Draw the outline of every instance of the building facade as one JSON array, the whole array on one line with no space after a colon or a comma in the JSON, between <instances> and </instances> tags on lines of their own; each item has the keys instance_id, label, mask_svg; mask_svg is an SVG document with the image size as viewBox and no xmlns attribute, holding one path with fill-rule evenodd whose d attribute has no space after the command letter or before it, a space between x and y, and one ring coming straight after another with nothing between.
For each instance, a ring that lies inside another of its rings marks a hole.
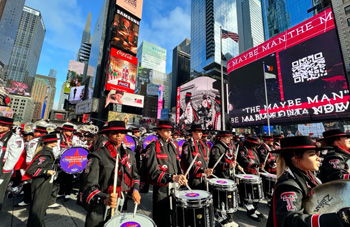
<instances>
[{"instance_id":1,"label":"building facade","mask_svg":"<svg viewBox=\"0 0 350 227\"><path fill-rule=\"evenodd\" d=\"M91 12L89 12L87 20L83 33L81 43L81 45L78 52L78 56L77 61L84 62L89 62L90 55L91 49L91 31L90 33L91 27Z\"/></svg>"},{"instance_id":2,"label":"building facade","mask_svg":"<svg viewBox=\"0 0 350 227\"><path fill-rule=\"evenodd\" d=\"M263 20L264 25L265 41L277 35L298 24L314 16L314 11L307 12L313 7L313 0L295 0L291 1L283 0L261 0Z\"/></svg>"},{"instance_id":3,"label":"building facade","mask_svg":"<svg viewBox=\"0 0 350 227\"><path fill-rule=\"evenodd\" d=\"M167 51L164 49L158 46L153 44L146 41L143 41L138 48L137 53L138 63L140 67L149 68L157 71L162 73L166 73L166 57Z\"/></svg>"},{"instance_id":4,"label":"building facade","mask_svg":"<svg viewBox=\"0 0 350 227\"><path fill-rule=\"evenodd\" d=\"M45 107L46 106L44 115L44 119L46 119L49 117L48 115L51 109L53 109L54 101L56 90L56 77L49 76L41 75L37 74L35 78L35 81L38 77L40 79L47 80L49 86L46 93L44 89L44 93L42 94L41 95L45 97L44 102L42 103L44 103L46 99ZM37 93L33 86L32 93ZM50 69L50 73L52 73L51 71ZM33 98L33 95L32 96Z\"/></svg>"},{"instance_id":5,"label":"building facade","mask_svg":"<svg viewBox=\"0 0 350 227\"><path fill-rule=\"evenodd\" d=\"M220 79L220 71L221 58L222 56L220 52L220 26L227 31L238 33L236 1L218 0L192 0L191 3L191 72L196 77L203 73L208 74L214 78ZM238 55L238 44L231 39L222 39L222 53L226 58L228 60ZM225 62L223 66L227 66Z\"/></svg>"},{"instance_id":6,"label":"building facade","mask_svg":"<svg viewBox=\"0 0 350 227\"><path fill-rule=\"evenodd\" d=\"M14 119L23 123L31 122L33 117L35 106L34 100L30 97L19 96L15 95L10 95L11 101L9 106L15 113Z\"/></svg>"},{"instance_id":7,"label":"building facade","mask_svg":"<svg viewBox=\"0 0 350 227\"><path fill-rule=\"evenodd\" d=\"M38 77L38 74L34 81L32 92L31 96L35 104L35 106L33 116L32 118L35 120L42 119L42 112L45 111L43 108L44 103L47 96L47 92L50 88L50 84L48 80L43 78Z\"/></svg>"},{"instance_id":8,"label":"building facade","mask_svg":"<svg viewBox=\"0 0 350 227\"><path fill-rule=\"evenodd\" d=\"M177 87L178 87L186 82L190 81L190 77L191 47L191 42L190 40L186 38L181 44L177 46L173 49L172 70L172 72L171 77L169 77L171 81L170 86L170 107L175 107L176 105L176 101Z\"/></svg>"},{"instance_id":9,"label":"building facade","mask_svg":"<svg viewBox=\"0 0 350 227\"><path fill-rule=\"evenodd\" d=\"M258 0L237 0L237 14L238 24L239 44L239 54L240 54L264 42L263 22L262 17L261 2Z\"/></svg>"},{"instance_id":10,"label":"building facade","mask_svg":"<svg viewBox=\"0 0 350 227\"><path fill-rule=\"evenodd\" d=\"M8 79L23 82L27 84L30 88L32 86L34 81L43 43L46 30L43 21L40 11L24 6L22 15L19 27L10 60L8 70L8 75L5 81Z\"/></svg>"}]
</instances>

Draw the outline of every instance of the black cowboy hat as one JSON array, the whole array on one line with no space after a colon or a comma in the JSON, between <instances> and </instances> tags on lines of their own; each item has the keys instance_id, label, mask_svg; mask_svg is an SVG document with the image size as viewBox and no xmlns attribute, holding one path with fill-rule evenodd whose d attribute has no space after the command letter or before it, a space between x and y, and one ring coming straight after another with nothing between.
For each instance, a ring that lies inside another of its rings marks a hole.
<instances>
[{"instance_id":1,"label":"black cowboy hat","mask_svg":"<svg viewBox=\"0 0 350 227\"><path fill-rule=\"evenodd\" d=\"M133 128L131 129L133 134L134 133L140 132L140 129L138 128Z\"/></svg>"},{"instance_id":2,"label":"black cowboy hat","mask_svg":"<svg viewBox=\"0 0 350 227\"><path fill-rule=\"evenodd\" d=\"M219 137L229 137L233 136L232 133L233 132L227 131L219 131L218 134Z\"/></svg>"},{"instance_id":3,"label":"black cowboy hat","mask_svg":"<svg viewBox=\"0 0 350 227\"><path fill-rule=\"evenodd\" d=\"M34 131L43 132L45 132L46 134L47 130L46 127L42 126L35 126L35 127Z\"/></svg>"},{"instance_id":4,"label":"black cowboy hat","mask_svg":"<svg viewBox=\"0 0 350 227\"><path fill-rule=\"evenodd\" d=\"M276 140L279 140L283 138L281 134L276 134L274 136L273 134L273 138Z\"/></svg>"},{"instance_id":5,"label":"black cowboy hat","mask_svg":"<svg viewBox=\"0 0 350 227\"><path fill-rule=\"evenodd\" d=\"M58 141L58 138L56 134L46 134L48 135L44 135L41 140L43 143L54 142Z\"/></svg>"},{"instance_id":6,"label":"black cowboy hat","mask_svg":"<svg viewBox=\"0 0 350 227\"><path fill-rule=\"evenodd\" d=\"M249 136L245 138L245 143L251 144L255 146L260 144L259 143L259 142L257 138L255 137L253 137Z\"/></svg>"},{"instance_id":7,"label":"black cowboy hat","mask_svg":"<svg viewBox=\"0 0 350 227\"><path fill-rule=\"evenodd\" d=\"M167 129L173 129L172 123L170 121L166 120L160 120L158 123L156 128L154 128L154 130Z\"/></svg>"},{"instance_id":8,"label":"black cowboy hat","mask_svg":"<svg viewBox=\"0 0 350 227\"><path fill-rule=\"evenodd\" d=\"M70 124L63 124L61 128L63 130L74 131L74 126Z\"/></svg>"},{"instance_id":9,"label":"black cowboy hat","mask_svg":"<svg viewBox=\"0 0 350 227\"><path fill-rule=\"evenodd\" d=\"M323 132L323 140L325 140L333 138L345 137L350 138L350 134L345 133L343 130L339 129L335 129L331 130Z\"/></svg>"},{"instance_id":10,"label":"black cowboy hat","mask_svg":"<svg viewBox=\"0 0 350 227\"><path fill-rule=\"evenodd\" d=\"M280 142L281 149L270 151L273 153L278 153L291 151L302 150L322 150L331 149L331 147L316 147L316 146L310 138L311 137L305 136L294 136L292 137L288 137L281 139L281 144Z\"/></svg>"},{"instance_id":11,"label":"black cowboy hat","mask_svg":"<svg viewBox=\"0 0 350 227\"><path fill-rule=\"evenodd\" d=\"M264 135L263 137L262 135L262 139L265 140L271 140L272 141L273 140L273 136Z\"/></svg>"},{"instance_id":12,"label":"black cowboy hat","mask_svg":"<svg viewBox=\"0 0 350 227\"><path fill-rule=\"evenodd\" d=\"M127 129L126 130L125 123L124 121L110 121L105 128L101 129L101 132L105 133L107 132L114 131L118 131L131 132L131 130Z\"/></svg>"},{"instance_id":13,"label":"black cowboy hat","mask_svg":"<svg viewBox=\"0 0 350 227\"><path fill-rule=\"evenodd\" d=\"M190 129L188 130L189 132L196 131L203 131L203 129L201 125L199 124L192 124Z\"/></svg>"},{"instance_id":14,"label":"black cowboy hat","mask_svg":"<svg viewBox=\"0 0 350 227\"><path fill-rule=\"evenodd\" d=\"M14 119L13 118L9 118L4 116L0 116L0 124L13 125Z\"/></svg>"}]
</instances>

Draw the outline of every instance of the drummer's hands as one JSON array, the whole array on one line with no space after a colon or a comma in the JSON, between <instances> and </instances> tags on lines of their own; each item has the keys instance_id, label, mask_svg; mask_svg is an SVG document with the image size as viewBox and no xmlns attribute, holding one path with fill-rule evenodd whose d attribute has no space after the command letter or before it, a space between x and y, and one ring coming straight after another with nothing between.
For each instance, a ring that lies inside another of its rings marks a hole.
<instances>
[{"instance_id":1,"label":"drummer's hands","mask_svg":"<svg viewBox=\"0 0 350 227\"><path fill-rule=\"evenodd\" d=\"M134 190L132 194L132 197L133 201L139 205L140 203L141 198L140 194L138 190Z\"/></svg>"},{"instance_id":2,"label":"drummer's hands","mask_svg":"<svg viewBox=\"0 0 350 227\"><path fill-rule=\"evenodd\" d=\"M187 180L185 176L183 175L173 175L173 181L179 183L181 185L187 185Z\"/></svg>"},{"instance_id":3,"label":"drummer's hands","mask_svg":"<svg viewBox=\"0 0 350 227\"><path fill-rule=\"evenodd\" d=\"M242 168L239 164L237 167L240 172L244 172L243 166Z\"/></svg>"},{"instance_id":4,"label":"drummer's hands","mask_svg":"<svg viewBox=\"0 0 350 227\"><path fill-rule=\"evenodd\" d=\"M263 170L265 168L265 164L259 164L259 168Z\"/></svg>"},{"instance_id":5,"label":"drummer's hands","mask_svg":"<svg viewBox=\"0 0 350 227\"><path fill-rule=\"evenodd\" d=\"M213 169L205 169L204 172L208 177L212 175L213 173Z\"/></svg>"},{"instance_id":6,"label":"drummer's hands","mask_svg":"<svg viewBox=\"0 0 350 227\"><path fill-rule=\"evenodd\" d=\"M56 171L52 170L48 170L47 173L47 175L51 175L51 176L56 174Z\"/></svg>"},{"instance_id":7,"label":"drummer's hands","mask_svg":"<svg viewBox=\"0 0 350 227\"><path fill-rule=\"evenodd\" d=\"M233 169L233 167L234 169L236 165L236 161L232 161L234 162L229 163L229 168Z\"/></svg>"},{"instance_id":8,"label":"drummer's hands","mask_svg":"<svg viewBox=\"0 0 350 227\"><path fill-rule=\"evenodd\" d=\"M104 199L104 203L106 206L110 206L112 208L116 208L117 204L117 194L110 194Z\"/></svg>"}]
</instances>

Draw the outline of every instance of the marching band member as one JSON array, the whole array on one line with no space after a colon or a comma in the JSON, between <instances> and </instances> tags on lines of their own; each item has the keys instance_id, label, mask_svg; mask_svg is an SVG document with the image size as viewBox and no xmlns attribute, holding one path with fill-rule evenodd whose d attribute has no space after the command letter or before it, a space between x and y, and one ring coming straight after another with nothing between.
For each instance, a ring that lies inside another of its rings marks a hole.
<instances>
[{"instance_id":1,"label":"marching band member","mask_svg":"<svg viewBox=\"0 0 350 227\"><path fill-rule=\"evenodd\" d=\"M206 186L203 177L203 172L208 177L212 174L213 170L208 168L209 158L209 149L206 143L203 143L202 138L203 130L200 124L197 124L192 125L190 130L192 135L192 138L184 143L182 147L181 163L183 171L187 171L188 168L191 164L196 155L198 155L194 163L194 164L189 172L189 187L192 189L197 189L206 190Z\"/></svg>"},{"instance_id":2,"label":"marching band member","mask_svg":"<svg viewBox=\"0 0 350 227\"><path fill-rule=\"evenodd\" d=\"M108 220L104 220L104 215L106 210L106 206L110 206L111 208L115 208L117 204L117 196L120 197L125 194L125 192L132 190L132 199L138 204L140 203L141 197L139 193L139 188L140 180L136 166L135 156L131 149L126 147L123 141L127 131L124 121L111 121L105 129L102 132L107 134L108 140L103 148L101 148L93 152L88 155L88 162L85 168L84 178L82 188L82 193L80 199L88 204L88 209L85 226L87 227L104 226L104 223ZM113 190L113 182L117 152L119 157L117 188L117 194L112 194ZM122 203L120 207L124 207Z\"/></svg>"},{"instance_id":3,"label":"marching band member","mask_svg":"<svg viewBox=\"0 0 350 227\"><path fill-rule=\"evenodd\" d=\"M281 134L275 134L277 135L273 135L274 140L274 144L273 145L275 150L278 149L280 149L280 140L283 138Z\"/></svg>"},{"instance_id":4,"label":"marching band member","mask_svg":"<svg viewBox=\"0 0 350 227\"><path fill-rule=\"evenodd\" d=\"M186 108L182 115L181 114L180 120L183 120L186 125L189 125L194 123L198 121L198 119L194 109L192 105L192 94L191 92L187 92L185 98Z\"/></svg>"},{"instance_id":5,"label":"marching band member","mask_svg":"<svg viewBox=\"0 0 350 227\"><path fill-rule=\"evenodd\" d=\"M350 179L349 167L347 163L350 158L350 135L345 133L341 129L336 129L323 132L323 138L324 144L328 146L332 146L333 149L329 149L323 160L322 165L320 169L320 173L319 177L323 183L325 183L333 180L342 179Z\"/></svg>"},{"instance_id":6,"label":"marching band member","mask_svg":"<svg viewBox=\"0 0 350 227\"><path fill-rule=\"evenodd\" d=\"M272 205L267 222L267 227L289 226L293 226L297 227L302 226L350 226L350 212L349 208L342 209L336 213L318 214L311 215L305 213L303 202L311 193L312 188L320 184L317 178L313 175L312 171L318 171L320 164L320 159L316 152L325 149L323 148L317 148L308 136L297 136L295 137L288 137L281 140L281 149L279 150L271 151L278 153L277 166L277 181L274 192Z\"/></svg>"},{"instance_id":7,"label":"marching band member","mask_svg":"<svg viewBox=\"0 0 350 227\"><path fill-rule=\"evenodd\" d=\"M2 116L0 116L0 211L1 211L4 198L4 195L11 177L12 171L15 165L19 159L21 155L24 148L24 143L22 138L11 130L13 123L13 119Z\"/></svg>"},{"instance_id":8,"label":"marching band member","mask_svg":"<svg viewBox=\"0 0 350 227\"><path fill-rule=\"evenodd\" d=\"M153 184L153 219L157 226L166 227L170 226L170 215L171 215L168 183L172 182L176 182L182 185L186 185L187 181L186 177L182 173L178 157L177 147L171 140L172 126L170 121L162 121L160 120L156 129L157 129L158 139L147 146L145 156L147 159L146 167L148 171L149 177Z\"/></svg>"},{"instance_id":9,"label":"marching band member","mask_svg":"<svg viewBox=\"0 0 350 227\"><path fill-rule=\"evenodd\" d=\"M132 134L132 136L135 141L135 156L137 164L137 167L139 171L141 167L141 156L142 144L140 142L140 130L137 128L133 128L132 131L133 136Z\"/></svg>"},{"instance_id":10,"label":"marching band member","mask_svg":"<svg viewBox=\"0 0 350 227\"><path fill-rule=\"evenodd\" d=\"M34 158L28 167L26 171L26 175L32 177L31 190L31 203L27 227L39 227L43 226L44 218L47 209L51 194L53 186L50 182L51 176L55 174L55 172L53 169L55 158L53 151L53 147L57 146L58 137L54 134L50 134L42 137L42 142L44 145L44 147L36 153Z\"/></svg>"},{"instance_id":11,"label":"marching band member","mask_svg":"<svg viewBox=\"0 0 350 227\"><path fill-rule=\"evenodd\" d=\"M269 136L265 135L267 136L262 136L263 141L258 149L258 154L260 162L261 163L265 165L265 170L270 173L276 174L276 155L269 153L274 150L273 144L274 146L274 141L272 136Z\"/></svg>"},{"instance_id":12,"label":"marching band member","mask_svg":"<svg viewBox=\"0 0 350 227\"><path fill-rule=\"evenodd\" d=\"M260 163L256 149L259 145L258 139L254 137L249 136L245 138L244 146L239 148L241 149L240 150L238 154L238 158L237 159L239 164L244 168L244 172L248 174L252 174L257 175L259 174L259 168L262 169L264 168L264 165ZM257 209L258 203L254 202L252 204L244 201L242 200L242 202L244 205L247 211L247 215L252 219L256 221L260 221L259 217L263 216L262 215ZM240 190L241 199L245 196L242 195L243 192Z\"/></svg>"}]
</instances>

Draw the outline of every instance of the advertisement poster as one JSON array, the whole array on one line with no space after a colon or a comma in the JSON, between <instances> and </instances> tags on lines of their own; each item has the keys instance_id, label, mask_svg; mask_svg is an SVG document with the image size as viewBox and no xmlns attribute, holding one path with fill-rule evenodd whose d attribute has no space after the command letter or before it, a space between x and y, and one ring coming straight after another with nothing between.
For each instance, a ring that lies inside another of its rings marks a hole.
<instances>
[{"instance_id":1,"label":"advertisement poster","mask_svg":"<svg viewBox=\"0 0 350 227\"><path fill-rule=\"evenodd\" d=\"M71 87L69 82L65 82L64 85L64 93L66 94L70 94L70 91Z\"/></svg>"},{"instance_id":2,"label":"advertisement poster","mask_svg":"<svg viewBox=\"0 0 350 227\"><path fill-rule=\"evenodd\" d=\"M183 129L185 126L189 126L195 123L197 124L201 124L203 129L217 130L221 130L221 103L219 91L213 87L213 83L217 80L211 78L202 76L195 79L179 87L178 86L177 101L177 116L176 121Z\"/></svg>"},{"instance_id":3,"label":"advertisement poster","mask_svg":"<svg viewBox=\"0 0 350 227\"><path fill-rule=\"evenodd\" d=\"M139 29L139 19L135 19L135 18L124 11L120 9L117 9L114 18L112 31L111 44L112 46L125 52L133 55L136 56L137 52L138 39Z\"/></svg>"},{"instance_id":4,"label":"advertisement poster","mask_svg":"<svg viewBox=\"0 0 350 227\"><path fill-rule=\"evenodd\" d=\"M80 86L82 86L81 85L83 78L85 64L84 63L72 60L70 60L69 63L66 81L67 82L69 83L71 87ZM88 76L93 77L94 75L95 68L91 66L88 66L87 75Z\"/></svg>"},{"instance_id":5,"label":"advertisement poster","mask_svg":"<svg viewBox=\"0 0 350 227\"><path fill-rule=\"evenodd\" d=\"M328 9L317 15L246 52L234 58L228 62L229 111L232 127L267 124L267 109L271 123L296 123L317 120L323 120L349 117L349 90L338 38L331 9ZM264 78L266 79L268 106L266 106L264 83Z\"/></svg>"},{"instance_id":6,"label":"advertisement poster","mask_svg":"<svg viewBox=\"0 0 350 227\"><path fill-rule=\"evenodd\" d=\"M132 106L142 108L144 107L144 96L139 95L135 94L128 93L120 91L111 90L108 95L106 99L106 103L105 108L111 103L123 105Z\"/></svg>"},{"instance_id":7,"label":"advertisement poster","mask_svg":"<svg viewBox=\"0 0 350 227\"><path fill-rule=\"evenodd\" d=\"M13 95L26 96L28 97L31 96L30 92L31 88L29 88L27 84L24 83L11 80L8 80L5 88L8 93Z\"/></svg>"},{"instance_id":8,"label":"advertisement poster","mask_svg":"<svg viewBox=\"0 0 350 227\"><path fill-rule=\"evenodd\" d=\"M5 106L0 106L0 116L4 116L9 118L13 118L14 111L9 107Z\"/></svg>"},{"instance_id":9,"label":"advertisement poster","mask_svg":"<svg viewBox=\"0 0 350 227\"><path fill-rule=\"evenodd\" d=\"M138 115L134 114L124 113L109 111L108 114L108 122L113 121L124 121L128 128L128 125L137 125L139 124L141 119L142 119L142 115Z\"/></svg>"},{"instance_id":10,"label":"advertisement poster","mask_svg":"<svg viewBox=\"0 0 350 227\"><path fill-rule=\"evenodd\" d=\"M83 101L84 98L85 86L81 86L77 87L72 87L70 92L69 101L71 104L75 104L81 101Z\"/></svg>"},{"instance_id":11,"label":"advertisement poster","mask_svg":"<svg viewBox=\"0 0 350 227\"><path fill-rule=\"evenodd\" d=\"M141 19L142 15L142 12L143 0L116 0L116 5L117 5L126 10L140 19Z\"/></svg>"},{"instance_id":12,"label":"advertisement poster","mask_svg":"<svg viewBox=\"0 0 350 227\"><path fill-rule=\"evenodd\" d=\"M129 54L123 52L114 48L111 48L110 56L107 70L106 81L106 90L116 90L123 91L131 93L134 93L135 89L136 78L137 64L137 58Z\"/></svg>"}]
</instances>

